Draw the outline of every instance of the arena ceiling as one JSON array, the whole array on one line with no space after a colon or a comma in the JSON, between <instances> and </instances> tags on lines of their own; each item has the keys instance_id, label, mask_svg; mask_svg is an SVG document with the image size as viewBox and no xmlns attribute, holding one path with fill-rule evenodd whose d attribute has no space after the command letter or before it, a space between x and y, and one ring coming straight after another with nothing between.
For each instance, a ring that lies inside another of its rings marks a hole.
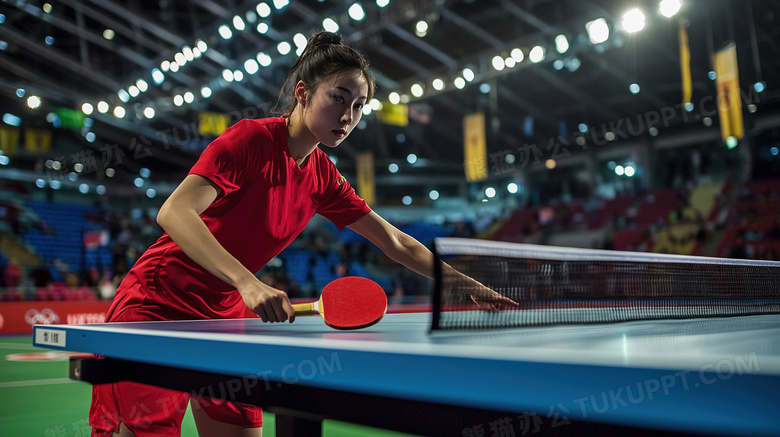
<instances>
[{"instance_id":1,"label":"arena ceiling","mask_svg":"<svg viewBox=\"0 0 780 437\"><path fill-rule=\"evenodd\" d=\"M421 158L414 169L392 176L397 183L426 184L429 178L463 180L463 116L480 110L487 114L488 150L491 156L537 144L544 160L558 151L549 141L570 144L571 153L590 153L587 146L577 147L575 135L582 123L589 128L590 141L601 145L608 131L617 132L615 147L622 141L702 128L707 98L715 93L710 54L730 41L736 41L742 89L757 106L754 117L772 117L780 100L776 85L780 76L780 1L684 0L680 12L670 19L661 15L658 0L392 0L381 9L375 0L360 1L365 17L358 22L347 13L356 0L292 0L277 10L283 2L266 0L267 10L257 1L177 0L58 0L44 1L4 0L0 5L0 102L28 122L45 127L44 110L35 115L17 95L18 88L41 97L44 105L80 108L83 103L108 102L109 113L90 115L95 124L77 135L85 148L99 149L109 143L121 146L132 159L124 162L128 174L144 167L175 182L191 166L202 144L196 131L199 112L213 112L253 118L268 115L277 102L280 86L295 57L295 34L309 35L323 28L323 19L334 20L345 40L368 55L378 84L378 98L383 101L394 91L409 98L410 122L405 128L379 123L375 113L364 116L365 125L332 153L345 173L354 172L355 154L373 150L377 164L404 163L409 152ZM678 20L685 20L690 46L694 110L683 110ZM607 41L595 45L589 39L585 23L603 17L610 30ZM621 15L634 7L644 11L645 27L637 33L627 33ZM202 40L207 49L174 72L163 68L163 62L189 57ZM492 66L493 57L510 58L519 47L524 60L499 72ZM250 74L244 63L262 52L271 57L271 64ZM461 90L452 83L468 67L476 77ZM532 47L544 46L545 58L536 64L529 60ZM149 88L133 97L125 94L142 78ZM555 37L565 34L569 47L563 54L556 50ZM194 101L177 106L172 100L191 91ZM647 121L659 113L664 120L653 133ZM243 73L244 79L227 83L224 71ZM429 25L424 37L417 36L416 24L423 19ZM425 94L416 98L409 90L413 84L422 84ZM292 46L291 52L282 56L277 45L284 40ZM119 105L127 112L122 119L110 114ZM443 81L445 89L438 91L431 85L436 77ZM231 30L231 39L220 37L221 25ZM767 84L764 92L754 93L756 81ZM165 79L156 85L153 74L157 68ZM154 119L143 115L147 106L155 109ZM95 142L84 141L86 130L95 134ZM200 92L205 85L213 91L207 99ZM629 135L624 121L636 120ZM378 166L378 181L388 180ZM629 90L632 83L640 88L636 95Z\"/></svg>"}]
</instances>

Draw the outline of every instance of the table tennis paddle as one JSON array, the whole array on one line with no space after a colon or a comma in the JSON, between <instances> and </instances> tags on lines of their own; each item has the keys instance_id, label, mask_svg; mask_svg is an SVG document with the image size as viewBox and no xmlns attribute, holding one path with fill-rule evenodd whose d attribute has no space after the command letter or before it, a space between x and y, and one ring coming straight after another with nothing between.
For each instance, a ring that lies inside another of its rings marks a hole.
<instances>
[{"instance_id":1,"label":"table tennis paddle","mask_svg":"<svg viewBox=\"0 0 780 437\"><path fill-rule=\"evenodd\" d=\"M381 320L387 310L387 298L384 290L375 282L369 279L361 277L342 277L331 282L324 287L319 300L315 302L292 305L296 316L313 316L319 314L327 325L333 328L345 330L362 328L370 326Z\"/></svg>"}]
</instances>

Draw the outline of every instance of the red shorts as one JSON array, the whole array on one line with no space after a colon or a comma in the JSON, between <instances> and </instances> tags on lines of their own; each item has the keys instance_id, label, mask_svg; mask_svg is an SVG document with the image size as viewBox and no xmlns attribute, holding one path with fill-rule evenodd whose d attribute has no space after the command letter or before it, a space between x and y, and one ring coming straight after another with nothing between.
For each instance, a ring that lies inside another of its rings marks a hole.
<instances>
[{"instance_id":1,"label":"red shorts","mask_svg":"<svg viewBox=\"0 0 780 437\"><path fill-rule=\"evenodd\" d=\"M151 436L181 436L181 424L192 394L131 382L120 382L93 386L92 399L89 416L89 424L92 428L92 436L109 436L123 424L138 437ZM161 315L166 311L151 310L155 304L144 299L139 302L138 297L146 295L140 284L129 274L120 288L108 316L108 321L115 322L172 320ZM192 408L201 408L211 418L217 421L248 428L262 427L262 408L252 405L195 396L198 401Z\"/></svg>"}]
</instances>

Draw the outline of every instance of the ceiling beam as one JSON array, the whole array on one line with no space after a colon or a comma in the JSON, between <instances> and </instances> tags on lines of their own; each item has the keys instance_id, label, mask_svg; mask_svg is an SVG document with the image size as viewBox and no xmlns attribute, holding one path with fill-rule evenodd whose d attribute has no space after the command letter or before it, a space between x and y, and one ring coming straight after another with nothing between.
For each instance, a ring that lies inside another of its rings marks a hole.
<instances>
[{"instance_id":1,"label":"ceiling beam","mask_svg":"<svg viewBox=\"0 0 780 437\"><path fill-rule=\"evenodd\" d=\"M457 63L453 58L419 38L409 33L405 30L395 24L389 24L387 28L393 34L415 47L425 52L447 66L451 70L457 69Z\"/></svg>"},{"instance_id":2,"label":"ceiling beam","mask_svg":"<svg viewBox=\"0 0 780 437\"><path fill-rule=\"evenodd\" d=\"M503 49L505 45L504 43L494 36L471 22L454 13L446 8L442 8L440 12L442 17L451 21L460 27L487 43L491 45L494 49L499 50Z\"/></svg>"}]
</instances>

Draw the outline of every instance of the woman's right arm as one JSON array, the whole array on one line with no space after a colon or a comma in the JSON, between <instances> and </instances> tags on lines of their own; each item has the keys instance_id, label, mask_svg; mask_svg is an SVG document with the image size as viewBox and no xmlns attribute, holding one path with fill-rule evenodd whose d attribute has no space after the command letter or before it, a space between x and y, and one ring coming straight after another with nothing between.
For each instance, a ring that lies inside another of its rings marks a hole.
<instances>
[{"instance_id":1,"label":"woman's right arm","mask_svg":"<svg viewBox=\"0 0 780 437\"><path fill-rule=\"evenodd\" d=\"M251 309L265 322L279 322L287 320L294 321L295 315L286 293L262 283L220 244L200 217L201 213L216 200L220 189L206 178L192 174L186 177L161 207L157 217L157 222L169 235L172 239L188 256L202 267L238 290L247 306Z\"/></svg>"}]
</instances>

